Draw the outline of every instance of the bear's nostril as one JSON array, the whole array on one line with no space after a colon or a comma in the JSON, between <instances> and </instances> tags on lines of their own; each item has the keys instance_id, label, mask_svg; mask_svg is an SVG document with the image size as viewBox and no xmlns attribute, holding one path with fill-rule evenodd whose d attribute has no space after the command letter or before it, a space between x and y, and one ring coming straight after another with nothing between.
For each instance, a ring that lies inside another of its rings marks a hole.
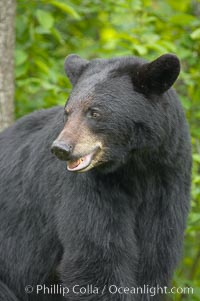
<instances>
[{"instance_id":1,"label":"bear's nostril","mask_svg":"<svg viewBox=\"0 0 200 301\"><path fill-rule=\"evenodd\" d=\"M67 145L67 144L61 141L54 141L51 148L51 152L55 155L61 160L62 160L66 161L69 157L69 155L70 155L72 151L72 147L71 145Z\"/></svg>"}]
</instances>

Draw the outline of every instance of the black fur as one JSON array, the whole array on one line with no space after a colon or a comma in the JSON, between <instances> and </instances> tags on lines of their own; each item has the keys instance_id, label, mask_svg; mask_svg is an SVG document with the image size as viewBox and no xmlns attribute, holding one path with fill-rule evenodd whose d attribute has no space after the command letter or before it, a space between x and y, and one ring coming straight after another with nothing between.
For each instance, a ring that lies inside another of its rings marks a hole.
<instances>
[{"instance_id":1,"label":"black fur","mask_svg":"<svg viewBox=\"0 0 200 301\"><path fill-rule=\"evenodd\" d=\"M20 301L31 300L29 295L24 292L25 285L61 283L71 289L76 284L83 286L90 284L100 289L113 284L119 287L130 287L142 285L159 286L169 285L172 273L180 257L185 226L189 208L191 159L190 139L183 111L174 89L168 90L178 75L178 60L170 56L160 59L158 68L153 64L153 69L144 61L135 57L106 60L95 60L86 63L74 56L69 57L65 65L67 74L71 74L71 78L74 88L67 104L76 115L83 109L81 103L88 99L90 107L98 106L101 113L100 117L94 120L81 113L82 119L93 134L104 142L105 152L101 164L85 173L67 172L65 163L57 159L50 151L52 143L63 128L63 108L58 107L33 113L17 121L15 125L4 131L0 137L0 281L9 287ZM111 294L106 289L104 294L78 295L71 293L67 294L67 300L120 301L150 300L149 295ZM0 301L16 300L11 298L9 289L7 294ZM36 294L32 300L50 300ZM0 296L6 292L0 284ZM149 85L143 70L149 74ZM157 295L152 300L162 300L161 296ZM61 296L55 296L52 300L61 300ZM147 83L148 89L141 87ZM79 129L74 129L75 136Z\"/></svg>"},{"instance_id":2,"label":"black fur","mask_svg":"<svg viewBox=\"0 0 200 301\"><path fill-rule=\"evenodd\" d=\"M0 300L13 301L19 301L13 293L5 284L0 281Z\"/></svg>"}]
</instances>

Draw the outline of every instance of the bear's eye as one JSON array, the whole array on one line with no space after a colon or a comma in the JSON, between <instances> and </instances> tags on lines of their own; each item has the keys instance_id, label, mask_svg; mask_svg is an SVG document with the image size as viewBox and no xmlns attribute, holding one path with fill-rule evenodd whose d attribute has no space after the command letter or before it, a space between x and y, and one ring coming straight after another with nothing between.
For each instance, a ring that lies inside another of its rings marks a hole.
<instances>
[{"instance_id":1,"label":"bear's eye","mask_svg":"<svg viewBox=\"0 0 200 301\"><path fill-rule=\"evenodd\" d=\"M90 109L88 113L88 115L90 118L97 119L99 116L100 118L100 113L96 110Z\"/></svg>"},{"instance_id":2,"label":"bear's eye","mask_svg":"<svg viewBox=\"0 0 200 301\"><path fill-rule=\"evenodd\" d=\"M100 114L96 112L92 112L91 115L93 118L96 118L100 116Z\"/></svg>"}]
</instances>

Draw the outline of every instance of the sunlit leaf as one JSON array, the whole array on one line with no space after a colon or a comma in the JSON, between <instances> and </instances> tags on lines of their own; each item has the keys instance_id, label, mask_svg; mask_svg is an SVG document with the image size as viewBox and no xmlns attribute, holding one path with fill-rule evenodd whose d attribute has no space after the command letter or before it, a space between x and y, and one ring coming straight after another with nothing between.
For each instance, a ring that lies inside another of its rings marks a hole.
<instances>
[{"instance_id":1,"label":"sunlit leaf","mask_svg":"<svg viewBox=\"0 0 200 301\"><path fill-rule=\"evenodd\" d=\"M195 40L200 39L200 28L196 29L196 30L192 32L191 37L194 41Z\"/></svg>"},{"instance_id":2,"label":"sunlit leaf","mask_svg":"<svg viewBox=\"0 0 200 301\"><path fill-rule=\"evenodd\" d=\"M52 15L48 12L40 9L37 9L36 12L36 18L37 16L38 21L43 28L48 30L52 27L54 23L54 19Z\"/></svg>"},{"instance_id":3,"label":"sunlit leaf","mask_svg":"<svg viewBox=\"0 0 200 301\"><path fill-rule=\"evenodd\" d=\"M70 15L76 19L80 19L80 15L76 12L74 8L68 4L64 3L65 2L55 1L49 1L50 4L58 8L62 11Z\"/></svg>"}]
</instances>

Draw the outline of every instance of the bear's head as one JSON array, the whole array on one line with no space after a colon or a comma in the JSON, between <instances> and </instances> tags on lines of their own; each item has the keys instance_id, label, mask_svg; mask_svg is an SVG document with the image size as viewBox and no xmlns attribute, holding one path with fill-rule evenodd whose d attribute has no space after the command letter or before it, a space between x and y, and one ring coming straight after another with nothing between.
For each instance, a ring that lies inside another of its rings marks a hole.
<instances>
[{"instance_id":1,"label":"bear's head","mask_svg":"<svg viewBox=\"0 0 200 301\"><path fill-rule=\"evenodd\" d=\"M52 146L52 151L58 158L67 162L67 167L69 171L87 171L92 168L107 169L115 169L123 164L127 163L132 153L137 150L151 151L159 148L162 144L167 134L168 128L168 109L170 106L170 101L174 101L171 94L175 93L172 90L168 91L178 77L180 70L180 64L178 58L172 54L165 54L150 63L136 57L125 57L110 59L95 59L90 61L83 59L76 55L69 55L65 61L65 71L73 86L71 94L64 108L65 123L63 129L58 137L54 142Z\"/></svg>"}]
</instances>

